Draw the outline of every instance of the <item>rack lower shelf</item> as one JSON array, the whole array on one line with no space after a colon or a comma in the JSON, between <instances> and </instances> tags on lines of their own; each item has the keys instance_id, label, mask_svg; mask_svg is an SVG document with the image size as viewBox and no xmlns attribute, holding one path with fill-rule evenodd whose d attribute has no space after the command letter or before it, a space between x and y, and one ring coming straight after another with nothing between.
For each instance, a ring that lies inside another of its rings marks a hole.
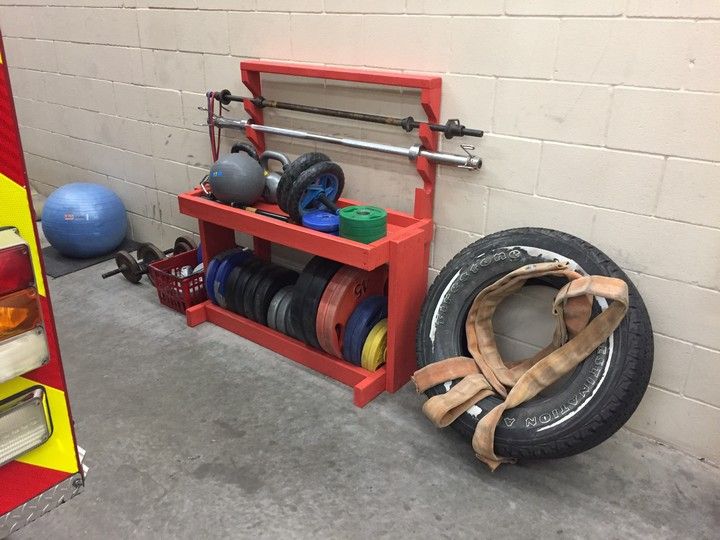
<instances>
[{"instance_id":1,"label":"rack lower shelf","mask_svg":"<svg viewBox=\"0 0 720 540\"><path fill-rule=\"evenodd\" d=\"M383 365L374 373L324 353L286 335L222 308L209 301L187 308L186 315L188 326L195 326L207 321L217 325L301 364L353 388L353 401L356 406L362 407L386 390L386 370Z\"/></svg>"}]
</instances>

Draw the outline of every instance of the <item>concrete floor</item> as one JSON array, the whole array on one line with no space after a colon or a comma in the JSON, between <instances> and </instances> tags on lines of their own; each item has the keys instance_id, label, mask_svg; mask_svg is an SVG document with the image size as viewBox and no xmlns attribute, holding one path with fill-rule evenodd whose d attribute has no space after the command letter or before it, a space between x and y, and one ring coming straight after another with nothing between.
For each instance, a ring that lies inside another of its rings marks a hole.
<instances>
[{"instance_id":1,"label":"concrete floor","mask_svg":"<svg viewBox=\"0 0 720 540\"><path fill-rule=\"evenodd\" d=\"M136 287L119 278L102 281L99 274L114 265L110 261L50 282L79 443L86 448L90 471L85 492L12 537L17 539L124 538L367 538L371 537L410 538L717 538L720 530L720 471L712 466L624 430L599 447L570 459L505 466L492 474L474 458L469 445L451 430L435 430L421 414L422 399L408 385L395 395L383 395L361 410L351 404L351 390L210 324L188 329L183 317L159 305L154 289L146 281Z\"/></svg>"}]
</instances>

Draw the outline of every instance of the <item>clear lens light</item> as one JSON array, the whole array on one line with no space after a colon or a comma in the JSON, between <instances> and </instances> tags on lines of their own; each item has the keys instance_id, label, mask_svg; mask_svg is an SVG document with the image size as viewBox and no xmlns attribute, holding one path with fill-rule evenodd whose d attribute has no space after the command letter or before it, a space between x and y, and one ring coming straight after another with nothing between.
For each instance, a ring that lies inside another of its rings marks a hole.
<instances>
[{"instance_id":1,"label":"clear lens light","mask_svg":"<svg viewBox=\"0 0 720 540\"><path fill-rule=\"evenodd\" d=\"M44 389L35 389L0 404L0 467L48 440L51 434L51 430L45 410L44 399Z\"/></svg>"},{"instance_id":2,"label":"clear lens light","mask_svg":"<svg viewBox=\"0 0 720 540\"><path fill-rule=\"evenodd\" d=\"M12 338L0 342L0 383L1 383L45 365L49 360L49 354L46 337L42 327L38 327L30 331Z\"/></svg>"}]
</instances>

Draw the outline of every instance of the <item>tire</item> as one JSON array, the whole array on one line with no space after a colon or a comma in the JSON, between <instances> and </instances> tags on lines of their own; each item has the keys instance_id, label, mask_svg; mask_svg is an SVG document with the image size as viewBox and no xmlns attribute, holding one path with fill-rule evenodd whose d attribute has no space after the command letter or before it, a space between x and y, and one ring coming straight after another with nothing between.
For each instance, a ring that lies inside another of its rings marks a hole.
<instances>
[{"instance_id":1,"label":"tire","mask_svg":"<svg viewBox=\"0 0 720 540\"><path fill-rule=\"evenodd\" d=\"M636 288L620 268L602 252L587 242L560 231L536 228L518 228L499 232L485 237L462 250L445 266L431 286L421 312L416 344L419 368L453 356L469 356L466 346L464 325L470 305L479 291L511 271L528 264L560 260L576 264L580 273L610 276L624 280L629 286L629 308L625 317L612 335L565 378L534 398L505 412L496 429L494 450L497 455L512 458L558 458L573 455L598 445L618 430L636 409L647 387L652 367L653 349L652 327L643 301ZM482 400L451 425L471 440L478 420L502 400L496 395ZM549 277L534 281L560 289L565 280ZM426 394L431 396L446 392L451 386L446 383L429 389ZM596 299L593 304L593 315L601 311L600 305Z\"/></svg>"},{"instance_id":2,"label":"tire","mask_svg":"<svg viewBox=\"0 0 720 540\"><path fill-rule=\"evenodd\" d=\"M278 205L283 211L287 212L286 202L286 198L290 188L297 178L303 171L316 164L325 161L331 161L328 156L319 152L304 153L298 157L289 166L284 167L282 175L279 181L276 194L277 196Z\"/></svg>"},{"instance_id":3,"label":"tire","mask_svg":"<svg viewBox=\"0 0 720 540\"><path fill-rule=\"evenodd\" d=\"M310 208L303 208L303 198L310 187L320 182L329 181L334 186L323 188L326 195L333 203L338 200L344 188L344 174L341 167L336 163L329 161L325 161L316 164L302 172L288 189L285 196L285 210L293 222L301 224L303 215L310 211L325 208L321 205ZM312 200L309 201L315 204L322 204Z\"/></svg>"}]
</instances>

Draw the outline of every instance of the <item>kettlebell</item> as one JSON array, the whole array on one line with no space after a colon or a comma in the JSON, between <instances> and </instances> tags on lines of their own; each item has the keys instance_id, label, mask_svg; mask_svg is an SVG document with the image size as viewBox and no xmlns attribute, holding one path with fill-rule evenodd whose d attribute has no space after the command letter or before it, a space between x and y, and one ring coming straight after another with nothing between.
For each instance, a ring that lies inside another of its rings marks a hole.
<instances>
[{"instance_id":1,"label":"kettlebell","mask_svg":"<svg viewBox=\"0 0 720 540\"><path fill-rule=\"evenodd\" d=\"M277 188L283 172L273 171L269 169L268 162L272 159L281 163L283 171L290 163L289 158L280 152L270 151L265 151L260 156L259 160L260 164L264 170L265 178L265 188L262 196L265 201L272 203L277 203Z\"/></svg>"},{"instance_id":2,"label":"kettlebell","mask_svg":"<svg viewBox=\"0 0 720 540\"><path fill-rule=\"evenodd\" d=\"M212 165L208 178L212 193L217 200L226 203L233 203L244 206L250 206L254 204L261 198L266 185L265 178L265 172L258 160L257 154L252 146L241 143L233 145L230 154L223 155Z\"/></svg>"}]
</instances>

